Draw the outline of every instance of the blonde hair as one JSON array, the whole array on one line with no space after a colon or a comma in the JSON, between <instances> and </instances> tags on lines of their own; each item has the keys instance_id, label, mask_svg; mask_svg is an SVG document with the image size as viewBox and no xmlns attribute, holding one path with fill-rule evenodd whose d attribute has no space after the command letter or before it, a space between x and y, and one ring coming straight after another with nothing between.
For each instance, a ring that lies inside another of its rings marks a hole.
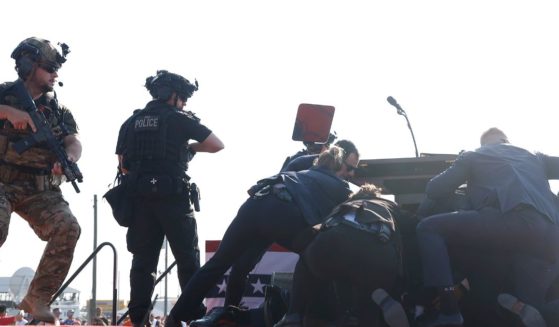
<instances>
[{"instance_id":1,"label":"blonde hair","mask_svg":"<svg viewBox=\"0 0 559 327\"><path fill-rule=\"evenodd\" d=\"M341 147L335 146L331 146L328 150L321 153L315 161L314 164L315 166L326 169L336 172L340 170L344 162L344 156L345 152Z\"/></svg>"}]
</instances>

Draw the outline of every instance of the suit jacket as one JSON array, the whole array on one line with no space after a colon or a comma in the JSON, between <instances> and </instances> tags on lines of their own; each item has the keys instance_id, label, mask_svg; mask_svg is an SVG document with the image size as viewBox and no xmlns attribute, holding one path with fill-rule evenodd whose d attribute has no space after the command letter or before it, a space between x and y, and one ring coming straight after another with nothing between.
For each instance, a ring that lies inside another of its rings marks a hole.
<instances>
[{"instance_id":1,"label":"suit jacket","mask_svg":"<svg viewBox=\"0 0 559 327\"><path fill-rule=\"evenodd\" d=\"M503 143L483 146L475 150L461 154L451 166L445 171L431 179L426 188L427 197L436 200L446 197L462 184L467 183L467 193L473 209L477 210L489 206L498 208L503 214L521 205L530 205L555 223L559 223L559 207L557 198L550 188L548 179L559 179L559 157L553 157L538 153L534 153L512 145Z\"/></svg>"}]
</instances>

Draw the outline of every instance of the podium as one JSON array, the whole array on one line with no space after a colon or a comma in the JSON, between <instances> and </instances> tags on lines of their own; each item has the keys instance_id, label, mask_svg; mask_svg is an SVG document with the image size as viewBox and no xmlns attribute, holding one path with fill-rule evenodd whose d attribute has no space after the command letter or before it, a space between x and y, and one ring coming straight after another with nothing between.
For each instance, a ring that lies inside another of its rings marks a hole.
<instances>
[{"instance_id":1,"label":"podium","mask_svg":"<svg viewBox=\"0 0 559 327\"><path fill-rule=\"evenodd\" d=\"M361 160L355 174L354 182L358 185L366 183L371 183L382 188L382 193L394 195L394 200L399 204L405 206L414 206L419 205L425 196L425 189L426 185L431 178L439 174L451 166L457 156L453 154L423 154L419 157L403 158Z\"/></svg>"}]
</instances>

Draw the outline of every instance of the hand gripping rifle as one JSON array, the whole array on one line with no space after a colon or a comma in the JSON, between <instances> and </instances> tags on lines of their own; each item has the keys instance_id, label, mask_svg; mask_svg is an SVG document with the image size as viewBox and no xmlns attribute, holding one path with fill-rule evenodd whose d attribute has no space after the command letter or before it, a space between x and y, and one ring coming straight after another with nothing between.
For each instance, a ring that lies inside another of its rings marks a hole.
<instances>
[{"instance_id":1,"label":"hand gripping rifle","mask_svg":"<svg viewBox=\"0 0 559 327\"><path fill-rule=\"evenodd\" d=\"M13 144L13 148L19 155L38 143L45 142L50 150L55 154L58 161L61 165L62 169L67 181L71 182L76 192L81 193L76 183L76 179L80 184L83 180L83 176L76 163L69 160L67 154L61 141L56 138L43 113L38 110L33 100L26 89L22 80L18 80L13 86L13 90L20 103L24 110L28 113L36 127L36 131L27 137L20 140Z\"/></svg>"}]
</instances>

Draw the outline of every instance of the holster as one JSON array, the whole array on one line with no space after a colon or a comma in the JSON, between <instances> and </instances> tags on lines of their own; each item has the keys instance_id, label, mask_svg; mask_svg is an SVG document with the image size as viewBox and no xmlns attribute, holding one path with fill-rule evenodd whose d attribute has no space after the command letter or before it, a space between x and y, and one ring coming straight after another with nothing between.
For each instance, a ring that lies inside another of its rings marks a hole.
<instances>
[{"instance_id":1,"label":"holster","mask_svg":"<svg viewBox=\"0 0 559 327\"><path fill-rule=\"evenodd\" d=\"M252 197L257 197L269 194L271 191L271 186L278 183L282 183L283 181L283 177L279 174L263 179L259 180L256 184L250 187L247 191L248 194Z\"/></svg>"},{"instance_id":2,"label":"holster","mask_svg":"<svg viewBox=\"0 0 559 327\"><path fill-rule=\"evenodd\" d=\"M200 192L199 188L196 183L191 183L189 187L189 198L190 202L194 207L195 211L198 212L200 211L200 201L201 197L200 196Z\"/></svg>"}]
</instances>

